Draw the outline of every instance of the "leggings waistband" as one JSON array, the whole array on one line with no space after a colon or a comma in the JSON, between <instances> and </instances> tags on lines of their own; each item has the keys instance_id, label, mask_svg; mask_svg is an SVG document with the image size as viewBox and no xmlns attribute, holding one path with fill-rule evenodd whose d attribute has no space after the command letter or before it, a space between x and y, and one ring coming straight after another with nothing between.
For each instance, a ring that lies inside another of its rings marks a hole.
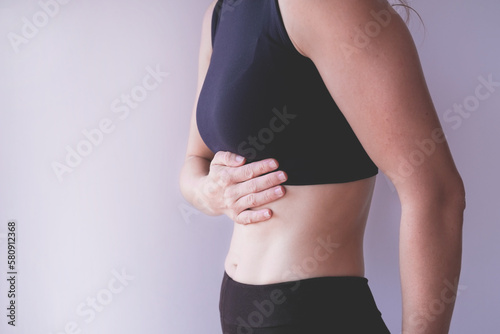
<instances>
[{"instance_id":1,"label":"leggings waistband","mask_svg":"<svg viewBox=\"0 0 500 334\"><path fill-rule=\"evenodd\" d=\"M342 284L351 284L356 285L361 284L365 284L369 281L366 277L358 276L331 276L313 277L296 280L265 284L250 284L236 281L228 275L226 271L224 273L223 280L227 280L232 282L232 284L238 285L249 288L265 288L285 286L287 285L294 284L325 284L329 285L333 281L342 282Z\"/></svg>"},{"instance_id":2,"label":"leggings waistband","mask_svg":"<svg viewBox=\"0 0 500 334\"><path fill-rule=\"evenodd\" d=\"M224 334L304 333L322 331L326 328L339 329L338 333L362 333L366 325L369 330L365 333L377 334L389 332L382 319L368 284L368 278L357 276L338 276L316 277L284 282L258 285L244 283L236 281L224 272L221 288L219 307ZM337 333L335 330L327 333Z\"/></svg>"}]
</instances>

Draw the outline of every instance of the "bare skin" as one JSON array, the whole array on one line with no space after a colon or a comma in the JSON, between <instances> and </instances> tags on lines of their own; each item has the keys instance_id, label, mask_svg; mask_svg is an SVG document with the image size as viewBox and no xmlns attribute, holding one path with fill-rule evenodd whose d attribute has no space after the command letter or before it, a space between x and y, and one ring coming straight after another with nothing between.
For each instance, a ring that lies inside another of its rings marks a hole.
<instances>
[{"instance_id":1,"label":"bare skin","mask_svg":"<svg viewBox=\"0 0 500 334\"><path fill-rule=\"evenodd\" d=\"M207 176L198 179L199 185L191 188L200 190L192 193L192 202L208 214L214 215L225 213L235 221L230 247L225 263L225 269L229 276L240 282L250 284L266 284L320 276L364 276L363 247L363 236L375 183L375 177L347 183L297 186L275 186L284 181L279 179L280 171L261 176L265 172L275 169L268 165L271 159L242 166L233 160L237 155L227 152L218 152L211 161ZM270 219L263 215L267 212L271 214ZM280 189L282 194L276 194L275 189Z\"/></svg>"},{"instance_id":2,"label":"bare skin","mask_svg":"<svg viewBox=\"0 0 500 334\"><path fill-rule=\"evenodd\" d=\"M375 179L371 178L350 183L303 186L286 186L286 196L279 200L264 206L273 212L272 218L264 222L244 225L235 223L230 248L225 264L226 273L238 281L251 284L264 284L320 276L364 276L363 249L363 234L370 204ZM255 207L256 211L262 207Z\"/></svg>"},{"instance_id":3,"label":"bare skin","mask_svg":"<svg viewBox=\"0 0 500 334\"><path fill-rule=\"evenodd\" d=\"M463 212L465 205L465 191L447 144L440 131L441 126L427 88L413 41L404 22L383 0L279 0L285 28L297 50L314 62L327 87L369 155L378 167L393 181L401 201L400 262L403 303L402 333L442 334L448 332L455 300L442 294L446 282L457 283L460 273ZM375 180L371 178L348 183L301 186L281 186L279 167L270 165L268 160L245 164L234 153L218 152L214 155L200 139L193 111L186 159L181 175L180 185L185 198L205 213L212 215L227 214L235 223L230 249L225 262L225 269L235 280L250 284L263 284L309 277L346 275L363 276L363 236ZM210 60L210 22L214 1L205 13L200 51L198 97ZM372 29L364 44L356 40L357 28ZM416 156L420 157L410 171L402 169L402 158L407 160ZM443 310L428 316L436 300ZM416 153L422 151L422 142L430 154ZM456 293L456 287L449 292Z\"/></svg>"}]
</instances>

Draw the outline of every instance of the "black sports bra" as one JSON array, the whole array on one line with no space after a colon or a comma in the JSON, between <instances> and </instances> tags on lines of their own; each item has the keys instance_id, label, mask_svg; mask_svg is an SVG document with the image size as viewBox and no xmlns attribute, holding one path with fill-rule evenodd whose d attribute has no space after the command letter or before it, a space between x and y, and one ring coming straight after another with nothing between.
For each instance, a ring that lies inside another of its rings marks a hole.
<instances>
[{"instance_id":1,"label":"black sports bra","mask_svg":"<svg viewBox=\"0 0 500 334\"><path fill-rule=\"evenodd\" d=\"M350 182L378 174L378 168L370 159L330 94L313 62L299 53L295 48L288 36L283 23L277 0L218 0L214 10L212 20L212 41L213 51L208 71L199 96L196 116L199 133L211 151L230 151L246 157L247 163L273 157L279 162L279 169L287 172L288 178L284 185L303 185Z\"/></svg>"}]
</instances>

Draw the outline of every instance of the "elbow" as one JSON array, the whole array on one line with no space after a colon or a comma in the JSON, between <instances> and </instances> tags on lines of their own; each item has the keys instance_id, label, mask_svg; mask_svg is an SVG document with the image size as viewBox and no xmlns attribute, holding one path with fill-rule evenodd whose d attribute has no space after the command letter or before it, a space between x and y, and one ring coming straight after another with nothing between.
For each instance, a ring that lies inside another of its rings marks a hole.
<instances>
[{"instance_id":1,"label":"elbow","mask_svg":"<svg viewBox=\"0 0 500 334\"><path fill-rule=\"evenodd\" d=\"M442 211L443 215L443 222L452 227L458 227L457 230L461 232L463 228L463 221L464 213L466 206L466 196L465 187L461 177L457 177L457 181L450 182L450 184L446 190L446 194L442 195L443 199L442 198L441 202L443 206Z\"/></svg>"},{"instance_id":2,"label":"elbow","mask_svg":"<svg viewBox=\"0 0 500 334\"><path fill-rule=\"evenodd\" d=\"M465 186L463 181L458 172L455 177L449 179L437 184L436 189L436 194L438 197L438 202L446 208L463 213L466 207L466 197Z\"/></svg>"},{"instance_id":3,"label":"elbow","mask_svg":"<svg viewBox=\"0 0 500 334\"><path fill-rule=\"evenodd\" d=\"M450 180L445 181L441 183L437 183L434 192L435 200L443 209L457 214L462 215L465 210L466 206L466 197L465 186L463 181L461 177L457 173L457 176Z\"/></svg>"},{"instance_id":4,"label":"elbow","mask_svg":"<svg viewBox=\"0 0 500 334\"><path fill-rule=\"evenodd\" d=\"M450 242L454 241L459 242L463 232L464 222L464 213L466 206L466 196L465 187L461 177L457 176L453 181L448 181L441 189L438 185L435 197L435 204L428 207L428 210L430 221L434 223L440 234L444 236L448 235Z\"/></svg>"},{"instance_id":5,"label":"elbow","mask_svg":"<svg viewBox=\"0 0 500 334\"><path fill-rule=\"evenodd\" d=\"M441 217L440 221L447 222L454 224L458 223L461 227L463 223L463 216L466 206L466 194L464 182L458 173L452 177L427 179L412 183L412 185L400 190L400 197L402 208L414 212L421 214Z\"/></svg>"},{"instance_id":6,"label":"elbow","mask_svg":"<svg viewBox=\"0 0 500 334\"><path fill-rule=\"evenodd\" d=\"M458 180L455 183L455 192L454 190L455 196L452 198L454 198L455 204L457 207L461 212L465 211L466 207L466 194L464 182L460 176L458 176Z\"/></svg>"}]
</instances>

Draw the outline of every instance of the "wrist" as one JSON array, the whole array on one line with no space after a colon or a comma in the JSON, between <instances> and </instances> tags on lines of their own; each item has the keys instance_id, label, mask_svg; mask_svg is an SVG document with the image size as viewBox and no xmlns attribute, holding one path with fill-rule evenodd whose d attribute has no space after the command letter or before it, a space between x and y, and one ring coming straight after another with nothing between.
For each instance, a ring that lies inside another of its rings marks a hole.
<instances>
[{"instance_id":1,"label":"wrist","mask_svg":"<svg viewBox=\"0 0 500 334\"><path fill-rule=\"evenodd\" d=\"M212 216L218 216L224 213L214 207L212 199L212 193L210 190L210 186L207 174L198 178L193 187L193 195L192 202L193 206L205 214Z\"/></svg>"}]
</instances>

